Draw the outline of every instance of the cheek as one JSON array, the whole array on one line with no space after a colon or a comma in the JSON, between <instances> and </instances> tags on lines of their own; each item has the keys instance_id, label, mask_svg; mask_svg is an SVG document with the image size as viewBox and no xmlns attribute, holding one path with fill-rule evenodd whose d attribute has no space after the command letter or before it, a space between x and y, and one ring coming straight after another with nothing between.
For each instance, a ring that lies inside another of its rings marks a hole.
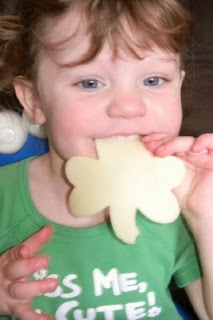
<instances>
[{"instance_id":1,"label":"cheek","mask_svg":"<svg viewBox=\"0 0 213 320\"><path fill-rule=\"evenodd\" d=\"M86 122L81 116L77 117L72 117L72 115L64 113L59 114L61 115L56 116L55 114L50 116L48 123L47 122L49 136L50 144L52 148L62 159L66 160L74 156L83 156L96 157L96 151L93 139L91 137L91 125Z\"/></svg>"},{"instance_id":2,"label":"cheek","mask_svg":"<svg viewBox=\"0 0 213 320\"><path fill-rule=\"evenodd\" d=\"M167 100L163 100L165 101L161 104L158 104L158 108L154 110L156 113L155 118L156 116L155 121L158 122L159 126L161 125L163 130L164 128L167 129L171 132L175 134L179 132L182 120L182 111L181 102L179 96L175 96L171 97L168 96Z\"/></svg>"},{"instance_id":3,"label":"cheek","mask_svg":"<svg viewBox=\"0 0 213 320\"><path fill-rule=\"evenodd\" d=\"M83 121L80 112L75 112L72 107L66 106L68 107L63 107L63 104L58 104L62 107L54 106L46 112L47 123L47 127L49 130L50 134L56 134L56 132L60 135L68 134L76 129L81 126L81 124Z\"/></svg>"},{"instance_id":4,"label":"cheek","mask_svg":"<svg viewBox=\"0 0 213 320\"><path fill-rule=\"evenodd\" d=\"M175 105L175 103L172 105L171 106L170 110L168 111L166 116L167 122L167 126L169 126L171 131L171 132L178 133L180 129L182 121L182 108L180 103L177 104L177 100Z\"/></svg>"}]
</instances>

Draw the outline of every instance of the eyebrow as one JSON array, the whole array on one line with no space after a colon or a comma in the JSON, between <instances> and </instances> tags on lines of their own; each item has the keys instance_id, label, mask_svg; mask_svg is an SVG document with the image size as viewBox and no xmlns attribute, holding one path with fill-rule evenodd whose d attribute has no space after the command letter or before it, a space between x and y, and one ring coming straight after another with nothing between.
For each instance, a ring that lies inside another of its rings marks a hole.
<instances>
[{"instance_id":1,"label":"eyebrow","mask_svg":"<svg viewBox=\"0 0 213 320\"><path fill-rule=\"evenodd\" d=\"M148 59L144 58L144 61L147 61L147 63L152 62L150 63L156 64L169 65L173 64L174 66L179 68L181 65L181 59L178 59L178 57L170 57L166 58L162 57L157 58L153 57L154 58L150 57L150 59ZM148 56L146 57L148 58Z\"/></svg>"},{"instance_id":2,"label":"eyebrow","mask_svg":"<svg viewBox=\"0 0 213 320\"><path fill-rule=\"evenodd\" d=\"M163 57L165 56L160 56L156 57L155 55L150 55L150 52L146 52L148 53L144 53L144 55L138 60L148 61L153 61L153 63L160 63L164 64L175 63L175 65L179 65L180 60L177 58L179 57L178 55ZM70 61L63 62L55 61L58 66L64 70L67 70L71 68L79 66L83 66L85 64L80 62L78 64L77 60L71 60L70 58ZM94 59L91 60L85 63L86 64L92 62L93 62Z\"/></svg>"}]
</instances>

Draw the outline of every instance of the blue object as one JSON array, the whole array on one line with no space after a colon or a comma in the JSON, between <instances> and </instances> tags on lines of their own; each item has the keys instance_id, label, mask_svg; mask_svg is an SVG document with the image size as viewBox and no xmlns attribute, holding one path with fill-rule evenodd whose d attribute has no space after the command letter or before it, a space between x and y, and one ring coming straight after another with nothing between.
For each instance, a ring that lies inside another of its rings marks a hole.
<instances>
[{"instance_id":1,"label":"blue object","mask_svg":"<svg viewBox=\"0 0 213 320\"><path fill-rule=\"evenodd\" d=\"M190 315L186 313L186 311L181 307L183 306L181 306L177 303L175 303L177 309L180 315L181 315L183 320L193 320L191 316L190 318Z\"/></svg>"},{"instance_id":2,"label":"blue object","mask_svg":"<svg viewBox=\"0 0 213 320\"><path fill-rule=\"evenodd\" d=\"M42 139L29 134L27 140L24 145L18 152L11 154L0 154L0 166L1 166L15 162L19 161L26 158L33 156L36 156L44 154L48 152L49 148L47 139Z\"/></svg>"}]
</instances>

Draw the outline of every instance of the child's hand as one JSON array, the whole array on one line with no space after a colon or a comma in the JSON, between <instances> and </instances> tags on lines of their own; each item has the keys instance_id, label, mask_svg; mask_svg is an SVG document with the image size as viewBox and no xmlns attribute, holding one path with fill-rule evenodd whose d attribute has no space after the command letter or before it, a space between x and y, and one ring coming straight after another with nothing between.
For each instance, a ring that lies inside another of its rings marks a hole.
<instances>
[{"instance_id":1,"label":"child's hand","mask_svg":"<svg viewBox=\"0 0 213 320\"><path fill-rule=\"evenodd\" d=\"M48 320L52 317L42 314L36 314L31 307L31 300L33 297L56 289L57 284L55 279L48 279L37 281L30 281L28 278L31 274L44 268L47 268L48 264L48 259L43 256L36 256L36 254L41 248L50 238L52 234L51 228L47 226L29 238L22 244L9 250L0 256L0 262L0 315L13 315L22 320Z\"/></svg>"},{"instance_id":2,"label":"child's hand","mask_svg":"<svg viewBox=\"0 0 213 320\"><path fill-rule=\"evenodd\" d=\"M187 220L193 218L211 218L213 222L213 209L212 211L213 203L213 134L203 134L197 138L189 137L177 137L168 141L152 140L146 142L147 147L158 156L177 155L185 161L187 169L187 175L184 182L176 191L178 197L184 212L187 217Z\"/></svg>"}]
</instances>

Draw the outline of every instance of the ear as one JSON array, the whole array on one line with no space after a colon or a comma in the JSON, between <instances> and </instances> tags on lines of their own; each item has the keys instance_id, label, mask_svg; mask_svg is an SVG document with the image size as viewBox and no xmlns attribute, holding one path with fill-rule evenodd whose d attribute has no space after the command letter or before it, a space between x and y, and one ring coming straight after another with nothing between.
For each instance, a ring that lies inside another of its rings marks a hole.
<instances>
[{"instance_id":1,"label":"ear","mask_svg":"<svg viewBox=\"0 0 213 320\"><path fill-rule=\"evenodd\" d=\"M19 101L23 107L26 113L33 123L38 124L44 124L46 121L46 119L42 109L40 105L38 93L36 91L34 86L32 82L23 77L17 77L14 82L14 87L16 95Z\"/></svg>"}]
</instances>

